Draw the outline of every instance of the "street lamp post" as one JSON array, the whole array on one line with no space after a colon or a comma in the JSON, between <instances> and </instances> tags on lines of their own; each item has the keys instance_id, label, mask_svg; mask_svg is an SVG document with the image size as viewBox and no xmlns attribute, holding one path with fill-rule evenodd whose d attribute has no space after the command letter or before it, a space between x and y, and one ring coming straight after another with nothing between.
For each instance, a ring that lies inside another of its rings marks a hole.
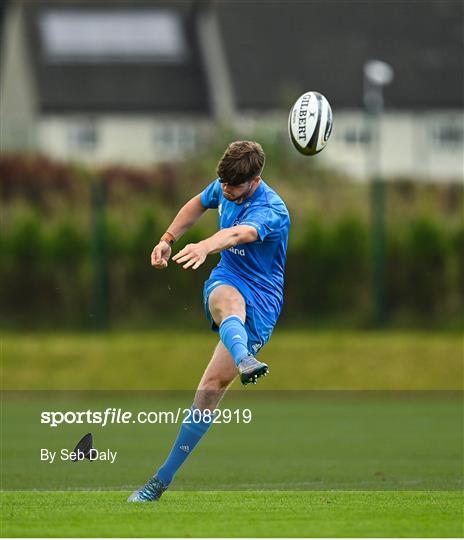
<instances>
[{"instance_id":1,"label":"street lamp post","mask_svg":"<svg viewBox=\"0 0 464 540\"><path fill-rule=\"evenodd\" d=\"M369 163L369 175L371 179L370 201L371 209L371 220L372 242L371 246L372 262L372 312L373 322L376 327L384 326L386 316L385 303L385 203L386 196L385 184L382 178L381 163L381 135L380 130L382 117L384 110L383 87L393 81L393 68L388 64L379 60L369 60L364 65L364 103L369 119L370 142Z\"/></svg>"}]
</instances>

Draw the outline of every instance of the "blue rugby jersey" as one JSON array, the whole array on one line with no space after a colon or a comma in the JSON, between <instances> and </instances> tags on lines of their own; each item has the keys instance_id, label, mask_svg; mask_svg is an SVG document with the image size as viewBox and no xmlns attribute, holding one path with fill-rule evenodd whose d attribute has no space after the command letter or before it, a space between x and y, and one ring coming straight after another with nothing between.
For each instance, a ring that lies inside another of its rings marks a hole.
<instances>
[{"instance_id":1,"label":"blue rugby jersey","mask_svg":"<svg viewBox=\"0 0 464 540\"><path fill-rule=\"evenodd\" d=\"M212 272L213 278L215 270L229 272L233 275L241 278L252 288L264 294L270 294L276 298L281 308L283 300L284 275L290 222L289 213L281 197L262 180L254 193L240 204L228 200L224 197L219 179L215 179L201 194L201 202L204 207L210 209L217 208L219 215L219 229L229 228L238 225L250 225L257 229L259 238L254 242L235 246L221 252L220 262Z\"/></svg>"}]
</instances>

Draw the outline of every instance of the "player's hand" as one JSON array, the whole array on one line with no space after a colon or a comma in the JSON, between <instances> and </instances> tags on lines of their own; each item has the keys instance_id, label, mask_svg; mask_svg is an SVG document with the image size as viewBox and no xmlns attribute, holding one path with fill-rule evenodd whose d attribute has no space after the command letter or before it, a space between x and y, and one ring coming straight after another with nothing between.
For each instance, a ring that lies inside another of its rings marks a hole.
<instances>
[{"instance_id":1,"label":"player's hand","mask_svg":"<svg viewBox=\"0 0 464 540\"><path fill-rule=\"evenodd\" d=\"M157 269L165 269L168 265L168 261L170 257L172 252L171 247L168 242L162 240L156 245L151 254L151 265Z\"/></svg>"},{"instance_id":2,"label":"player's hand","mask_svg":"<svg viewBox=\"0 0 464 540\"><path fill-rule=\"evenodd\" d=\"M173 257L173 260L179 264L183 265L183 269L187 269L191 267L195 270L204 262L209 252L203 242L188 244L180 251Z\"/></svg>"}]
</instances>

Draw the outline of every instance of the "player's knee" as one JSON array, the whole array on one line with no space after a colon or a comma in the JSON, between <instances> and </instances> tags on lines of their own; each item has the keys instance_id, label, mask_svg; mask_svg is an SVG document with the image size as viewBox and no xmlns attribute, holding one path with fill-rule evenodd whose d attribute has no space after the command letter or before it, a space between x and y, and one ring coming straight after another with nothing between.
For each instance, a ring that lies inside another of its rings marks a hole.
<instances>
[{"instance_id":1,"label":"player's knee","mask_svg":"<svg viewBox=\"0 0 464 540\"><path fill-rule=\"evenodd\" d=\"M199 388L200 391L206 393L221 393L225 391L231 382L231 378L224 375L217 375L208 376L201 381Z\"/></svg>"},{"instance_id":2,"label":"player's knee","mask_svg":"<svg viewBox=\"0 0 464 540\"><path fill-rule=\"evenodd\" d=\"M212 379L206 380L199 387L195 397L195 405L201 410L209 409L210 410L214 410L220 401L228 385L217 379Z\"/></svg>"},{"instance_id":3,"label":"player's knee","mask_svg":"<svg viewBox=\"0 0 464 540\"><path fill-rule=\"evenodd\" d=\"M229 309L218 310L214 315L213 313L213 318L218 327L226 318L232 316L237 316L245 324L245 315L238 307L230 306Z\"/></svg>"},{"instance_id":4,"label":"player's knee","mask_svg":"<svg viewBox=\"0 0 464 540\"><path fill-rule=\"evenodd\" d=\"M219 325L227 316L235 315L241 318L244 323L245 319L245 302L241 294L232 287L226 286L220 286L212 292L209 301L209 308L212 316L216 324Z\"/></svg>"},{"instance_id":5,"label":"player's knee","mask_svg":"<svg viewBox=\"0 0 464 540\"><path fill-rule=\"evenodd\" d=\"M203 380L199 390L205 393L210 393L221 392L228 385L223 380L216 378L208 378Z\"/></svg>"},{"instance_id":6,"label":"player's knee","mask_svg":"<svg viewBox=\"0 0 464 540\"><path fill-rule=\"evenodd\" d=\"M217 325L219 326L225 318L234 315L238 316L245 323L245 310L244 303L238 299L229 299L229 300L219 303L210 306L210 310L214 320Z\"/></svg>"}]
</instances>

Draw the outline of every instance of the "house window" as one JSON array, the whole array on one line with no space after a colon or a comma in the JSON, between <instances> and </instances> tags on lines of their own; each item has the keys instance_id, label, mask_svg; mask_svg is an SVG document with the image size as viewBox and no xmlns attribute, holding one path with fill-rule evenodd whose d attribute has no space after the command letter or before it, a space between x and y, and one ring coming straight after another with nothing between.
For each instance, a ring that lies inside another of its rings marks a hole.
<instances>
[{"instance_id":1,"label":"house window","mask_svg":"<svg viewBox=\"0 0 464 540\"><path fill-rule=\"evenodd\" d=\"M90 154L95 152L98 144L98 137L97 128L94 122L83 122L70 126L68 136L69 134L69 143L71 150L82 153Z\"/></svg>"},{"instance_id":2,"label":"house window","mask_svg":"<svg viewBox=\"0 0 464 540\"><path fill-rule=\"evenodd\" d=\"M345 130L343 134L343 138L344 142L348 145L360 145L364 146L369 144L371 140L371 136L370 132L367 127L359 126L353 126Z\"/></svg>"},{"instance_id":3,"label":"house window","mask_svg":"<svg viewBox=\"0 0 464 540\"><path fill-rule=\"evenodd\" d=\"M45 11L40 17L39 26L46 59L53 62L67 61L93 62L110 61L119 62L139 60L176 61L182 60L187 50L180 17L172 11L147 9L139 10L100 10L57 9Z\"/></svg>"},{"instance_id":4,"label":"house window","mask_svg":"<svg viewBox=\"0 0 464 540\"><path fill-rule=\"evenodd\" d=\"M462 145L464 141L464 128L462 124L450 123L434 126L432 133L432 138L434 143L436 143L442 147L458 147Z\"/></svg>"},{"instance_id":5,"label":"house window","mask_svg":"<svg viewBox=\"0 0 464 540\"><path fill-rule=\"evenodd\" d=\"M162 156L171 157L181 156L193 152L196 147L196 131L194 125L186 125L183 123L164 123L156 126L154 132L154 143L156 151Z\"/></svg>"}]
</instances>

